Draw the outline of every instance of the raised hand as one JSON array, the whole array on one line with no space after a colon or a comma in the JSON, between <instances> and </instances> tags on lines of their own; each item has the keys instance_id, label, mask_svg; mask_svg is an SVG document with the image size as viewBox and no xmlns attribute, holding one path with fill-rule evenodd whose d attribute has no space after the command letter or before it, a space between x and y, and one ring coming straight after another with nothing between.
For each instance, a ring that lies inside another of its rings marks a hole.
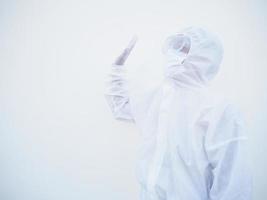
<instances>
[{"instance_id":1,"label":"raised hand","mask_svg":"<svg viewBox=\"0 0 267 200\"><path fill-rule=\"evenodd\" d=\"M138 39L136 35L133 36L133 37L126 48L124 50L120 56L116 59L114 63L117 65L123 65L127 59L129 55L134 47Z\"/></svg>"}]
</instances>

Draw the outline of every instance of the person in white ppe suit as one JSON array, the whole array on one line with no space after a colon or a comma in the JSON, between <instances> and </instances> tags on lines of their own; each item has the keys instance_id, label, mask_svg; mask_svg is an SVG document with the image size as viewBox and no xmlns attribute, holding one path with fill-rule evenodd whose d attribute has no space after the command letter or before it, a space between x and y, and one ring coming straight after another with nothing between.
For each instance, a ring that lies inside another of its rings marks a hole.
<instances>
[{"instance_id":1,"label":"person in white ppe suit","mask_svg":"<svg viewBox=\"0 0 267 200\"><path fill-rule=\"evenodd\" d=\"M160 86L153 90L142 94L130 90L126 76L126 68L125 63L126 59L135 45L137 38L133 38L129 45L111 66L111 71L108 75L105 97L115 118L119 120L125 120L135 123L140 131L141 141L136 173L141 187L140 200L244 200L251 199L252 181L245 153L247 137L244 131L244 121L240 110L232 103L224 98L209 92L206 86L218 71L223 55L223 49L220 40L212 33L200 27L190 27L167 37L163 45L163 56L167 59L164 68L164 78Z\"/></svg>"}]
</instances>

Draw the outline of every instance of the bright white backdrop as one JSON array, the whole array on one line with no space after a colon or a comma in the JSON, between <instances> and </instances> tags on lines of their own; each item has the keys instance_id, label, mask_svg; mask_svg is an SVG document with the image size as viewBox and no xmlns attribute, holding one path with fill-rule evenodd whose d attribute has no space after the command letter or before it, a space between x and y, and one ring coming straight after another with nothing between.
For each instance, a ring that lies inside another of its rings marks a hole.
<instances>
[{"instance_id":1,"label":"bright white backdrop","mask_svg":"<svg viewBox=\"0 0 267 200\"><path fill-rule=\"evenodd\" d=\"M266 24L267 6L265 0L221 1L177 1L172 0L158 1L125 1L121 0L107 1L76 1L64 0L30 1L0 0L0 182L0 200L7 200L106 200L138 200L138 187L134 173L134 166L138 141L138 134L135 125L114 120L103 96L105 75L109 72L109 66L135 32L140 37L135 50L128 61L130 76L144 80L149 84L156 83L161 77L160 45L166 35L190 25L204 25L218 34L224 43L225 55L220 72L213 82L213 89L224 93L239 105L244 114L250 139L249 144L249 153L254 180L254 200L267 199L266 187L267 183L266 139L267 127L267 82L266 78L267 56L267 28Z\"/></svg>"}]
</instances>

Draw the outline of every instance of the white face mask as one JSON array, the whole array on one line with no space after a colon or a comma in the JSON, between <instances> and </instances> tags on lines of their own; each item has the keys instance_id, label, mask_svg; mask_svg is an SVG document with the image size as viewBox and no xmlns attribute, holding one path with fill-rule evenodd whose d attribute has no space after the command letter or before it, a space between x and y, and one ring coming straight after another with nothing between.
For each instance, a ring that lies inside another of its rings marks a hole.
<instances>
[{"instance_id":1,"label":"white face mask","mask_svg":"<svg viewBox=\"0 0 267 200\"><path fill-rule=\"evenodd\" d=\"M178 33L168 37L165 41L162 49L163 53L164 54L165 54L167 58L174 57L175 57L178 62L178 63L182 63L186 57L189 52L191 44L190 38L186 36L183 34Z\"/></svg>"}]
</instances>

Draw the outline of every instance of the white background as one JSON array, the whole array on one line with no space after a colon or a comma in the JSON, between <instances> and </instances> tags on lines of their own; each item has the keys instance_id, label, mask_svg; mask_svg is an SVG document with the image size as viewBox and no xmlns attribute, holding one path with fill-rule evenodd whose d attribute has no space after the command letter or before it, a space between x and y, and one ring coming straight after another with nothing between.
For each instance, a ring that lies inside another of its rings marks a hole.
<instances>
[{"instance_id":1,"label":"white background","mask_svg":"<svg viewBox=\"0 0 267 200\"><path fill-rule=\"evenodd\" d=\"M138 200L138 188L135 177L134 170L138 140L137 128L132 124L114 120L103 95L105 75L110 71L110 65L135 32L140 38L135 50L128 61L129 73L144 80L150 85L161 78L160 46L166 35L185 27L193 25L203 25L218 34L224 45L225 53L221 69L216 79L212 82L214 90L222 92L239 105L245 116L249 138L249 154L254 180L254 200L267 200L267 176L266 172L267 94L266 68L267 64L267 28L266 24L267 4L265 0L221 1L176 1L172 0L158 1L145 1L141 0L131 1L120 0L110 1L75 1L65 0L29 1L0 0L0 7L0 200L106 200Z\"/></svg>"}]
</instances>

